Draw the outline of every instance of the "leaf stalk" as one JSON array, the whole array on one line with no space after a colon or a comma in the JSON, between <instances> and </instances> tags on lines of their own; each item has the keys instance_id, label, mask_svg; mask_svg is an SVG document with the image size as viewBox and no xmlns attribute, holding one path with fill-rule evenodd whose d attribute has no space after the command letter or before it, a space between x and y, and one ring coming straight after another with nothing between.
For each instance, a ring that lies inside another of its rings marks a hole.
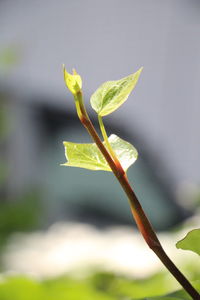
<instances>
[{"instance_id":1,"label":"leaf stalk","mask_svg":"<svg viewBox=\"0 0 200 300\"><path fill-rule=\"evenodd\" d=\"M116 166L118 166L118 169L124 170L123 169L120 162L117 157L114 150L112 148L109 142L108 138L103 122L102 118L99 114L98 116L98 119L102 135L104 139L105 144L111 156L114 161ZM126 171L121 171L124 172Z\"/></svg>"}]
</instances>

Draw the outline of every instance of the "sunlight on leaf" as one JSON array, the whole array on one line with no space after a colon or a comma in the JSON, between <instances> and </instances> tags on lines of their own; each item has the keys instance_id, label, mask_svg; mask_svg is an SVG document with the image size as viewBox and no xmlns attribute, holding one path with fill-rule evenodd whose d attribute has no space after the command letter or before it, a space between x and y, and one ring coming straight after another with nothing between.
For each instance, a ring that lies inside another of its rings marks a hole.
<instances>
[{"instance_id":1,"label":"sunlight on leaf","mask_svg":"<svg viewBox=\"0 0 200 300\"><path fill-rule=\"evenodd\" d=\"M92 170L98 170L111 171L111 170L104 157L99 150L95 143L89 144L81 144L69 142L63 142L65 148L65 152L67 163L63 164L64 166L68 166L84 168ZM115 152L125 171L134 163L137 158L138 154L136 149L129 143L123 140L116 135L112 134L108 139L111 146Z\"/></svg>"},{"instance_id":2,"label":"sunlight on leaf","mask_svg":"<svg viewBox=\"0 0 200 300\"><path fill-rule=\"evenodd\" d=\"M139 78L142 68L140 68L137 72L119 80L115 81L110 81L106 82L99 87L91 97L91 100L90 98L92 108L101 116L105 116L113 112L114 111L125 102L131 92L134 88Z\"/></svg>"},{"instance_id":3,"label":"sunlight on leaf","mask_svg":"<svg viewBox=\"0 0 200 300\"><path fill-rule=\"evenodd\" d=\"M122 166L125 171L135 162L138 156L138 153L135 147L128 142L127 142L120 138L116 135L112 134L108 139L111 146L120 162Z\"/></svg>"},{"instance_id":4,"label":"sunlight on leaf","mask_svg":"<svg viewBox=\"0 0 200 300\"><path fill-rule=\"evenodd\" d=\"M200 229L195 229L187 233L187 235L181 240L176 243L176 247L179 249L188 250L192 251L200 255Z\"/></svg>"},{"instance_id":5,"label":"sunlight on leaf","mask_svg":"<svg viewBox=\"0 0 200 300\"><path fill-rule=\"evenodd\" d=\"M89 144L81 144L69 142L63 142L65 149L65 154L67 161L67 163L63 164L64 166L79 167L88 169L93 170L100 170L111 171L105 159L97 147L95 143Z\"/></svg>"}]
</instances>

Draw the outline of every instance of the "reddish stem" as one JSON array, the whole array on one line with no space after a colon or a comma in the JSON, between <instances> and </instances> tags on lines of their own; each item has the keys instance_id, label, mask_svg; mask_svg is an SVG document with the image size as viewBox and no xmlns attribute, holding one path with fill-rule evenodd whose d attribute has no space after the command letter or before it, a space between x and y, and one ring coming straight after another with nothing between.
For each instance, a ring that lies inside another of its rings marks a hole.
<instances>
[{"instance_id":1,"label":"reddish stem","mask_svg":"<svg viewBox=\"0 0 200 300\"><path fill-rule=\"evenodd\" d=\"M75 97L78 114L80 120L83 125L87 130L90 135L105 158L107 162L117 179L121 185L129 200L130 205L133 216L139 230L150 248L154 252L169 271L176 279L194 300L200 300L200 295L197 291L175 265L167 255L163 248L154 230L143 209L132 188L129 183L127 176L120 163L114 161L99 137L85 109L82 96L82 92L80 90Z\"/></svg>"}]
</instances>

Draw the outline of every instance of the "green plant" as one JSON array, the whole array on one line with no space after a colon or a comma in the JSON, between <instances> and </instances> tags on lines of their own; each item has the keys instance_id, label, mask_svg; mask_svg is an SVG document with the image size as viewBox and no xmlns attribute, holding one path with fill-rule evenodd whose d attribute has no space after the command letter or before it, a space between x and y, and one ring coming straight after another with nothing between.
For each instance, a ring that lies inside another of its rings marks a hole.
<instances>
[{"instance_id":1,"label":"green plant","mask_svg":"<svg viewBox=\"0 0 200 300\"><path fill-rule=\"evenodd\" d=\"M163 294L167 294L170 290L172 284L166 274L162 272L147 278L138 280L129 278L111 273L106 273L98 272L86 277L78 278L74 278L68 275L56 278L38 279L21 275L16 276L10 275L5 275L1 278L0 285L0 299L3 300L77 300L121 300L146 299L150 300L155 299L188 299L186 293L182 290L172 294L169 294L165 297L161 298L157 295ZM144 298L148 292L148 298Z\"/></svg>"},{"instance_id":2,"label":"green plant","mask_svg":"<svg viewBox=\"0 0 200 300\"><path fill-rule=\"evenodd\" d=\"M128 198L133 216L137 225L147 244L154 252L165 266L193 299L200 299L200 295L198 292L175 265L167 255L162 246L138 199L129 183L126 172L129 167L134 163L137 158L137 151L132 145L115 135L108 137L103 122L103 117L113 112L124 103L135 86L139 78L142 68L135 73L116 81L109 81L102 84L92 96L90 101L92 108L96 111L101 131L104 141L102 142L93 125L89 117L84 104L82 89L82 79L73 69L73 74L69 74L64 67L64 78L66 85L73 95L78 116L81 122L92 138L94 142L93 144L80 144L68 142L64 142L65 152L67 162L63 165L84 168L92 170L112 171L122 187Z\"/></svg>"}]
</instances>

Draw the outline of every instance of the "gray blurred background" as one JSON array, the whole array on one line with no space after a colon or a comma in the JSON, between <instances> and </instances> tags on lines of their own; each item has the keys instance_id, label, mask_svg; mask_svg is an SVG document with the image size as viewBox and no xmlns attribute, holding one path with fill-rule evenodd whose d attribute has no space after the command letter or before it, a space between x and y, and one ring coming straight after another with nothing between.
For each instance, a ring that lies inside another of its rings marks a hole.
<instances>
[{"instance_id":1,"label":"gray blurred background","mask_svg":"<svg viewBox=\"0 0 200 300\"><path fill-rule=\"evenodd\" d=\"M74 66L83 79L83 90L90 115L93 120L95 116L89 106L89 97L104 81L119 79L132 73L144 66L139 82L126 103L116 112L104 119L109 133L114 133L134 144L139 152L138 160L128 173L138 196L156 228L162 230L170 228L192 214L198 193L200 178L200 120L199 116L200 102L200 2L196 0L170 0L166 1L152 0L133 0L71 1L67 0L53 1L1 0L0 5L0 54L1 148L1 202L6 212L5 228L9 225L11 230L24 228L19 220L24 219L24 227L47 226L58 220L73 220L101 226L117 224L133 224L126 198L112 175L106 172L94 172L80 169L60 167L60 163L65 162L63 140L78 142L91 142L86 132L77 119L73 99L64 84L62 70L63 62L69 72ZM12 212L13 205L18 208L18 213ZM16 219L17 225L12 220Z\"/></svg>"}]
</instances>

